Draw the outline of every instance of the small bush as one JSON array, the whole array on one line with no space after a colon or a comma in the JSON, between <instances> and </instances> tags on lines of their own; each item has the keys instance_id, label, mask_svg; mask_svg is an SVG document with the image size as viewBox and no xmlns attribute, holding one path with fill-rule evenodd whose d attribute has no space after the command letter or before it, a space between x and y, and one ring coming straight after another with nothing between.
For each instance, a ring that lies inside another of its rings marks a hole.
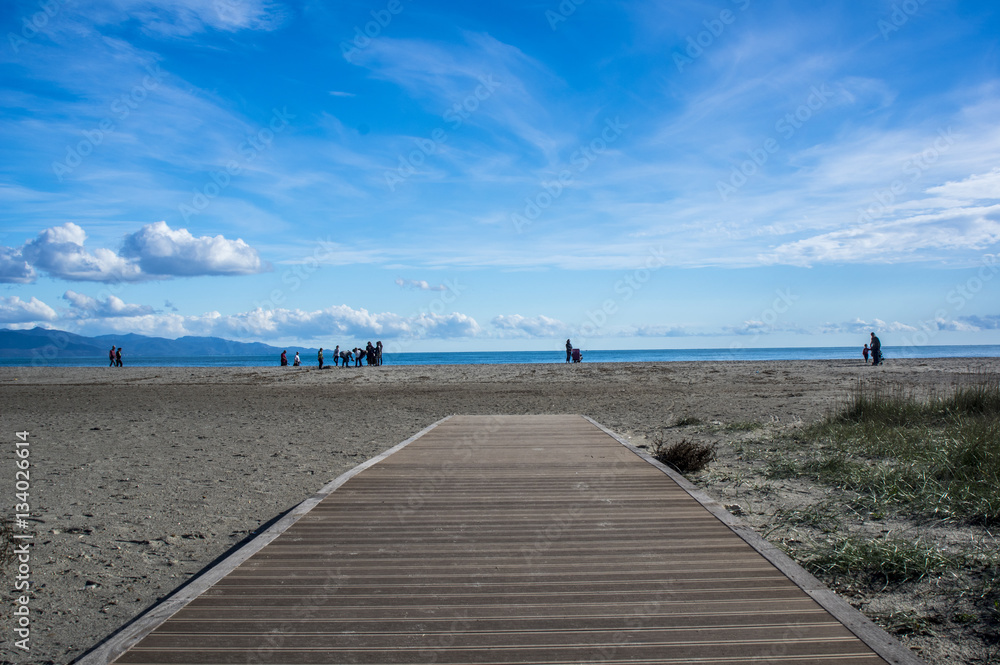
<instances>
[{"instance_id":1,"label":"small bush","mask_svg":"<svg viewBox=\"0 0 1000 665\"><path fill-rule=\"evenodd\" d=\"M675 427L694 426L702 423L701 419L693 416L684 416L677 419L674 424Z\"/></svg>"},{"instance_id":2,"label":"small bush","mask_svg":"<svg viewBox=\"0 0 1000 665\"><path fill-rule=\"evenodd\" d=\"M658 437L650 451L655 459L674 468L682 474L698 472L706 468L716 457L716 449L713 444L699 443L684 439L679 442L668 445L662 439Z\"/></svg>"}]
</instances>

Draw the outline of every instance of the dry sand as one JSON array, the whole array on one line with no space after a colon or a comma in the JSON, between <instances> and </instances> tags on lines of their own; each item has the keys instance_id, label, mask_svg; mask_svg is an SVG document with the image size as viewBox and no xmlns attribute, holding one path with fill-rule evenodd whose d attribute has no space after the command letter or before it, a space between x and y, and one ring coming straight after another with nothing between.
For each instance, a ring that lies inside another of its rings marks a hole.
<instances>
[{"instance_id":1,"label":"dry sand","mask_svg":"<svg viewBox=\"0 0 1000 665\"><path fill-rule=\"evenodd\" d=\"M638 444L687 415L714 427L710 435L725 445L727 423L762 422L772 429L797 426L824 417L862 377L881 376L924 387L946 387L975 367L1000 371L1000 359L895 360L875 369L855 361L731 362L626 364L427 366L334 369L296 368L0 368L0 441L4 442L0 486L5 506L14 502L14 432L30 431L33 594L30 654L15 650L10 613L14 596L11 566L5 570L0 661L19 663L68 663L131 620L256 530L299 503L335 477L449 414L584 413ZM725 500L732 487L702 482L706 490ZM721 465L736 463L723 445ZM767 514L764 497L756 513Z\"/></svg>"}]
</instances>

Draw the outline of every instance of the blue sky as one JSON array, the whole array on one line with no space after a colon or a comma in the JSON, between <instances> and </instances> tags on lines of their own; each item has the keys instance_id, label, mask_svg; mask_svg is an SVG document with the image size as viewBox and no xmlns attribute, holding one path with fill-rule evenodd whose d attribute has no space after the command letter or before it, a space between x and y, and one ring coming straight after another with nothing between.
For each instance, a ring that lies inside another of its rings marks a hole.
<instances>
[{"instance_id":1,"label":"blue sky","mask_svg":"<svg viewBox=\"0 0 1000 665\"><path fill-rule=\"evenodd\" d=\"M1000 343L1000 10L995 3L939 0L809 2L746 0L656 2L548 1L479 4L422 0L323 3L258 0L39 0L2 3L0 56L0 326L44 326L88 334L210 335L282 345L345 346L382 338L388 351L560 349L568 336L585 349L816 346L862 345L874 329L886 346Z\"/></svg>"}]
</instances>

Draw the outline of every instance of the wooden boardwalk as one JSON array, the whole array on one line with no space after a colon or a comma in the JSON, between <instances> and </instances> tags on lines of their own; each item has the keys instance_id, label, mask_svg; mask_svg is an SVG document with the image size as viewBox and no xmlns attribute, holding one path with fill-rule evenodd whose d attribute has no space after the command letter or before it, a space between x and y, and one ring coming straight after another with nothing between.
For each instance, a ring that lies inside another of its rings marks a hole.
<instances>
[{"instance_id":1,"label":"wooden boardwalk","mask_svg":"<svg viewBox=\"0 0 1000 665\"><path fill-rule=\"evenodd\" d=\"M113 644L84 660L148 665L171 663L739 663L832 664L919 663L907 651L746 530L715 505L695 497L673 477L582 416L463 416L449 418L349 479L287 524L266 544L199 593L127 646Z\"/></svg>"}]
</instances>

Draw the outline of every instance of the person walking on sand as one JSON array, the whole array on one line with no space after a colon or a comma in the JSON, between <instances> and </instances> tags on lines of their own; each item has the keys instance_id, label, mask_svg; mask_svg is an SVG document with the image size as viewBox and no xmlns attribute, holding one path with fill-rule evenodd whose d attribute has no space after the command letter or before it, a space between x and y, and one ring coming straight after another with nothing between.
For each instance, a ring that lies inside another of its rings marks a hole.
<instances>
[{"instance_id":1,"label":"person walking on sand","mask_svg":"<svg viewBox=\"0 0 1000 665\"><path fill-rule=\"evenodd\" d=\"M115 352L115 363L117 367L123 367L122 360L122 348L120 345Z\"/></svg>"},{"instance_id":2,"label":"person walking on sand","mask_svg":"<svg viewBox=\"0 0 1000 665\"><path fill-rule=\"evenodd\" d=\"M869 356L869 347L867 343L866 343L863 348L863 349L862 353L864 358L865 364L868 364Z\"/></svg>"},{"instance_id":3,"label":"person walking on sand","mask_svg":"<svg viewBox=\"0 0 1000 665\"><path fill-rule=\"evenodd\" d=\"M297 367L301 365L300 357L299 356L299 352L296 352L295 355L293 362L293 366Z\"/></svg>"},{"instance_id":4,"label":"person walking on sand","mask_svg":"<svg viewBox=\"0 0 1000 665\"><path fill-rule=\"evenodd\" d=\"M287 350L283 350L280 357L280 362L281 366L287 366L288 364L287 354Z\"/></svg>"},{"instance_id":5,"label":"person walking on sand","mask_svg":"<svg viewBox=\"0 0 1000 665\"><path fill-rule=\"evenodd\" d=\"M382 358L383 344L380 340L376 342L376 365L381 367L382 363Z\"/></svg>"},{"instance_id":6,"label":"person walking on sand","mask_svg":"<svg viewBox=\"0 0 1000 665\"><path fill-rule=\"evenodd\" d=\"M335 366L338 366L339 362L340 354L340 350L339 343L335 348L333 355Z\"/></svg>"},{"instance_id":7,"label":"person walking on sand","mask_svg":"<svg viewBox=\"0 0 1000 665\"><path fill-rule=\"evenodd\" d=\"M570 339L566 339L566 362L569 363L571 362L572 356L573 347Z\"/></svg>"},{"instance_id":8,"label":"person walking on sand","mask_svg":"<svg viewBox=\"0 0 1000 665\"><path fill-rule=\"evenodd\" d=\"M116 356L115 354L116 348L113 344L109 352L109 361L110 359L109 367L114 367L116 363Z\"/></svg>"},{"instance_id":9,"label":"person walking on sand","mask_svg":"<svg viewBox=\"0 0 1000 665\"><path fill-rule=\"evenodd\" d=\"M872 360L872 366L881 365L883 360L881 352L881 344L879 339L873 331L871 334L870 349Z\"/></svg>"},{"instance_id":10,"label":"person walking on sand","mask_svg":"<svg viewBox=\"0 0 1000 665\"><path fill-rule=\"evenodd\" d=\"M324 348L320 347L318 353L318 361L319 369L323 369L324 360L323 349Z\"/></svg>"}]
</instances>

